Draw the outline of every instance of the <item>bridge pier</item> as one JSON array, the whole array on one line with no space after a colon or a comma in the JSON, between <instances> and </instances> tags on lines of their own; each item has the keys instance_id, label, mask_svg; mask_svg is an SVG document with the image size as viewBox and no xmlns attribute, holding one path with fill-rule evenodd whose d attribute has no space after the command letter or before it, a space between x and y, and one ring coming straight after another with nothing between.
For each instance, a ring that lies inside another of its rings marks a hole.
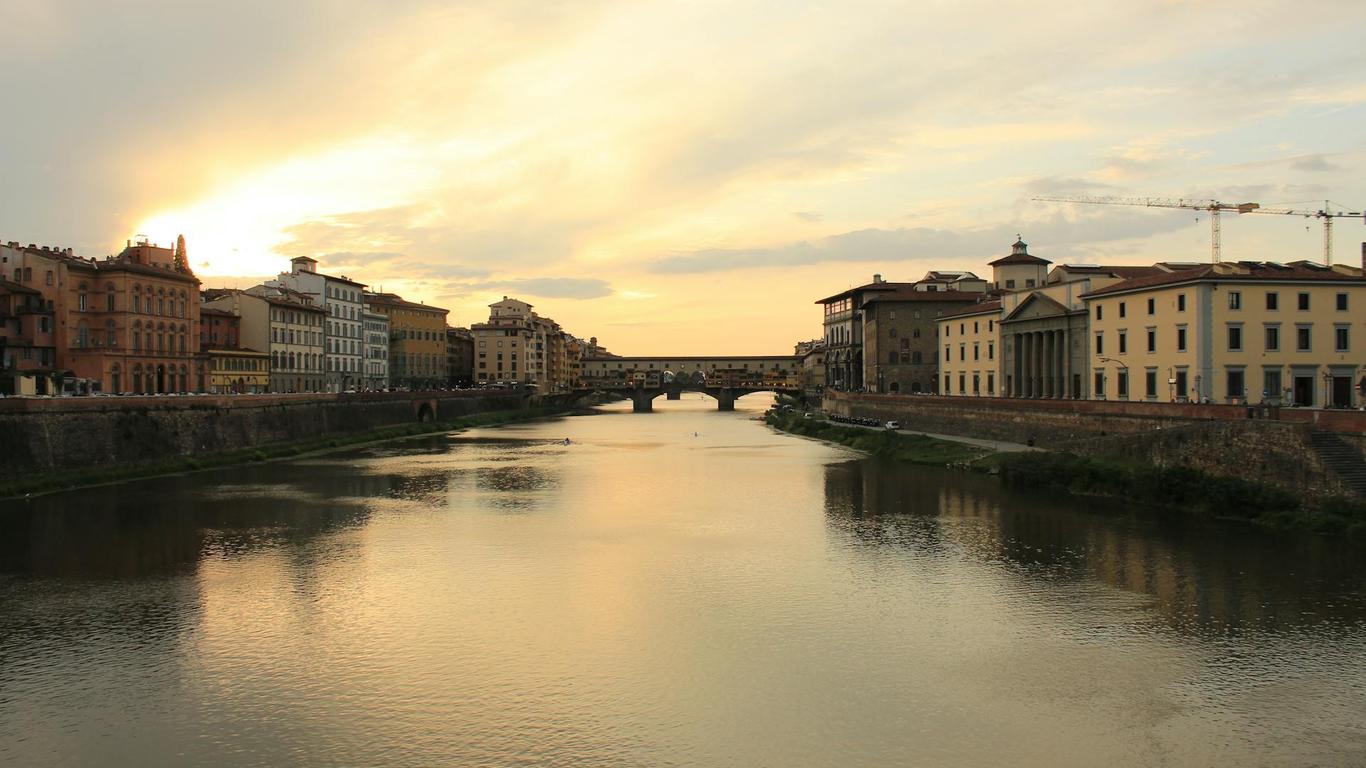
<instances>
[{"instance_id":1,"label":"bridge pier","mask_svg":"<svg viewBox=\"0 0 1366 768\"><path fill-rule=\"evenodd\" d=\"M718 411L735 411L735 393L729 388L723 388L716 392L715 396L718 402Z\"/></svg>"},{"instance_id":2,"label":"bridge pier","mask_svg":"<svg viewBox=\"0 0 1366 768\"><path fill-rule=\"evenodd\" d=\"M666 394L666 399L670 401L676 401L681 400L681 390L674 389L676 390L669 390Z\"/></svg>"},{"instance_id":3,"label":"bridge pier","mask_svg":"<svg viewBox=\"0 0 1366 768\"><path fill-rule=\"evenodd\" d=\"M638 388L632 392L633 410L634 413L648 413L652 412L652 402L657 393L648 391Z\"/></svg>"}]
</instances>

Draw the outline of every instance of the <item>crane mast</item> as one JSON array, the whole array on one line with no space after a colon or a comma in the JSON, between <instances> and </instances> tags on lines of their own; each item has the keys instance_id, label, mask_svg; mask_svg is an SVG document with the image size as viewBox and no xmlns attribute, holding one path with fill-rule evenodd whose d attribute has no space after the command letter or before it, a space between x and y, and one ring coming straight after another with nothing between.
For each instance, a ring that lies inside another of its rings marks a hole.
<instances>
[{"instance_id":1,"label":"crane mast","mask_svg":"<svg viewBox=\"0 0 1366 768\"><path fill-rule=\"evenodd\" d=\"M1325 200L1322 208L1316 211L1275 208L1261 208L1252 212L1263 214L1289 215L1320 219L1323 223L1323 250L1324 262L1327 266L1332 264L1333 244L1333 219L1338 218L1362 218L1366 224L1366 215L1361 211L1347 211L1343 206L1337 205L1337 210L1333 210L1335 205L1332 201Z\"/></svg>"},{"instance_id":2,"label":"crane mast","mask_svg":"<svg viewBox=\"0 0 1366 768\"><path fill-rule=\"evenodd\" d=\"M1061 197L1032 197L1033 201L1134 206L1172 208L1209 212L1211 228L1211 260L1216 263L1221 260L1221 230L1220 213L1226 211L1233 211L1241 214L1257 211L1261 206L1257 203L1228 204L1215 200L1189 200L1182 198L1133 198L1102 196Z\"/></svg>"}]
</instances>

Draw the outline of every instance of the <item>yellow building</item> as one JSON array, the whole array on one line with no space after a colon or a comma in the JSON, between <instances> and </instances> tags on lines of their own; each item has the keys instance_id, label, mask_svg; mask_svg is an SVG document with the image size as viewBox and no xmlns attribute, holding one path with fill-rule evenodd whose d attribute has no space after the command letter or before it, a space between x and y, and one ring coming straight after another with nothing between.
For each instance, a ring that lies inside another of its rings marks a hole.
<instances>
[{"instance_id":1,"label":"yellow building","mask_svg":"<svg viewBox=\"0 0 1366 768\"><path fill-rule=\"evenodd\" d=\"M261 393L270 391L270 356L267 352L248 349L210 348L202 352L208 377L208 392L216 394L226 394Z\"/></svg>"},{"instance_id":2,"label":"yellow building","mask_svg":"<svg viewBox=\"0 0 1366 768\"><path fill-rule=\"evenodd\" d=\"M387 316L389 320L389 380L391 385L400 387L423 388L450 386L447 365L446 322L448 310L441 308L407 301L394 294L382 293L365 295L367 309L371 312Z\"/></svg>"},{"instance_id":3,"label":"yellow building","mask_svg":"<svg viewBox=\"0 0 1366 768\"><path fill-rule=\"evenodd\" d=\"M1360 268L1300 261L1287 264L1256 262L1227 262L1186 268L1117 282L1084 294L1089 327L1089 368L1093 398L1183 402L1257 403L1328 407L1353 407L1361 404L1355 388L1366 373L1366 281Z\"/></svg>"},{"instance_id":4,"label":"yellow building","mask_svg":"<svg viewBox=\"0 0 1366 768\"><path fill-rule=\"evenodd\" d=\"M972 305L945 315L937 321L938 361L939 377L931 391L946 395L960 395L992 397L1007 394L998 388L1003 386L1000 372L999 323L1003 307L999 298Z\"/></svg>"}]
</instances>

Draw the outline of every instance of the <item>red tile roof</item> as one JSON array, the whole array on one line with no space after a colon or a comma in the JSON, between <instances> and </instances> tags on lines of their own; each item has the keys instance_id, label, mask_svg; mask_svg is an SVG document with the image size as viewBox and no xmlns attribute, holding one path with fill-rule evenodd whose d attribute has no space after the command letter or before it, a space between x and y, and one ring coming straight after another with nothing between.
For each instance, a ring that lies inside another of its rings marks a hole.
<instances>
[{"instance_id":1,"label":"red tile roof","mask_svg":"<svg viewBox=\"0 0 1366 768\"><path fill-rule=\"evenodd\" d=\"M1083 298L1114 294L1155 287L1205 281L1232 282L1342 282L1366 285L1366 278L1359 274L1349 274L1303 260L1286 264L1258 262L1241 262L1205 265L1133 278L1082 294Z\"/></svg>"},{"instance_id":2,"label":"red tile roof","mask_svg":"<svg viewBox=\"0 0 1366 768\"><path fill-rule=\"evenodd\" d=\"M880 302L904 301L909 302L968 302L973 303L980 302L985 295L981 293L949 290L945 291L898 290L890 293L880 293L866 300L864 305Z\"/></svg>"},{"instance_id":3,"label":"red tile roof","mask_svg":"<svg viewBox=\"0 0 1366 768\"><path fill-rule=\"evenodd\" d=\"M991 312L999 312L1002 305L1000 300L993 300L972 305L951 313L946 314L940 319L981 314Z\"/></svg>"}]
</instances>

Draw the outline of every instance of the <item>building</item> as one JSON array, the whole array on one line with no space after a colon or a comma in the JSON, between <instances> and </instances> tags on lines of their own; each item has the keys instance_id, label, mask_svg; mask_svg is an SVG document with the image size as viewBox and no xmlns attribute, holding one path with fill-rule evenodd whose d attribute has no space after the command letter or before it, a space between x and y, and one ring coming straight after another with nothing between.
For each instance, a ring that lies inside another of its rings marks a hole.
<instances>
[{"instance_id":1,"label":"building","mask_svg":"<svg viewBox=\"0 0 1366 768\"><path fill-rule=\"evenodd\" d=\"M863 343L864 337L862 307L868 297L881 293L915 290L915 283L893 283L885 281L880 274L875 274L871 282L816 301L823 307L823 338L826 351L825 356L826 388L841 390L859 390L865 386L865 372Z\"/></svg>"},{"instance_id":2,"label":"building","mask_svg":"<svg viewBox=\"0 0 1366 768\"><path fill-rule=\"evenodd\" d=\"M364 388L372 390L383 390L390 386L389 370L390 358L390 334L389 317L381 313L370 311L367 303L367 310L363 313L364 337L363 355L364 359L362 384Z\"/></svg>"},{"instance_id":3,"label":"building","mask_svg":"<svg viewBox=\"0 0 1366 768\"><path fill-rule=\"evenodd\" d=\"M799 342L794 346L794 352L800 363L798 375L802 391L809 397L818 397L825 387L825 346L822 338L809 341Z\"/></svg>"},{"instance_id":4,"label":"building","mask_svg":"<svg viewBox=\"0 0 1366 768\"><path fill-rule=\"evenodd\" d=\"M286 288L310 297L314 305L322 308L326 315L323 331L324 356L325 360L323 373L326 391L339 392L361 386L363 351L362 328L365 309L364 284L352 280L345 276L328 275L317 272L317 260L301 256L291 259L291 270L265 285Z\"/></svg>"},{"instance_id":5,"label":"building","mask_svg":"<svg viewBox=\"0 0 1366 768\"><path fill-rule=\"evenodd\" d=\"M1188 401L1351 408L1362 404L1356 386L1366 374L1366 283L1362 268L1299 261L1286 264L1244 261L1197 265L1159 265L1159 272L1098 287L1083 295L1089 326L1087 371L1097 398L1176 402Z\"/></svg>"},{"instance_id":6,"label":"building","mask_svg":"<svg viewBox=\"0 0 1366 768\"><path fill-rule=\"evenodd\" d=\"M449 387L469 387L473 384L474 340L469 328L449 327L446 329L447 357L447 371Z\"/></svg>"},{"instance_id":7,"label":"building","mask_svg":"<svg viewBox=\"0 0 1366 768\"><path fill-rule=\"evenodd\" d=\"M960 395L994 397L1004 395L1006 391L997 389L1001 383L1000 332L998 325L1001 316L1002 304L1000 298L987 297L985 301L958 308L938 320L936 359L938 365L936 393L947 395Z\"/></svg>"},{"instance_id":8,"label":"building","mask_svg":"<svg viewBox=\"0 0 1366 768\"><path fill-rule=\"evenodd\" d=\"M915 289L922 291L955 291L965 293L985 293L989 287L987 281L970 272L964 271L930 270L921 280L915 282Z\"/></svg>"},{"instance_id":9,"label":"building","mask_svg":"<svg viewBox=\"0 0 1366 768\"><path fill-rule=\"evenodd\" d=\"M866 391L888 393L927 393L937 391L939 365L938 350L939 318L981 301L983 293L920 288L918 283L914 289L869 294L862 305L863 353L863 380ZM985 349L974 349L972 355L980 355Z\"/></svg>"},{"instance_id":10,"label":"building","mask_svg":"<svg viewBox=\"0 0 1366 768\"><path fill-rule=\"evenodd\" d=\"M1026 244L1019 237L1012 245L1012 252L1008 255L990 262L993 272L992 288L997 291L1013 291L1026 290L1043 286L1047 280L1049 260L1043 259L1028 253Z\"/></svg>"},{"instance_id":11,"label":"building","mask_svg":"<svg viewBox=\"0 0 1366 768\"><path fill-rule=\"evenodd\" d=\"M448 385L446 337L445 331L448 309L407 301L393 293L366 293L365 298L368 311L386 316L389 324L389 378L392 385L418 389L444 387Z\"/></svg>"},{"instance_id":12,"label":"building","mask_svg":"<svg viewBox=\"0 0 1366 768\"><path fill-rule=\"evenodd\" d=\"M196 299L199 282L189 267L182 236L173 250L144 241L130 242L120 254L99 259L77 257L68 249L9 243L0 252L0 266L15 283L39 292L46 309L52 310L53 378L65 381L58 391L83 392L153 393L184 392L197 389L203 373L197 368L199 303Z\"/></svg>"},{"instance_id":13,"label":"building","mask_svg":"<svg viewBox=\"0 0 1366 768\"><path fill-rule=\"evenodd\" d=\"M53 374L57 372L53 325L53 310L48 307L40 291L0 277L0 395L45 395L53 392Z\"/></svg>"},{"instance_id":14,"label":"building","mask_svg":"<svg viewBox=\"0 0 1366 768\"><path fill-rule=\"evenodd\" d=\"M239 347L240 317L232 312L209 305L201 306L199 332L201 349L217 348L224 349L235 349Z\"/></svg>"},{"instance_id":15,"label":"building","mask_svg":"<svg viewBox=\"0 0 1366 768\"><path fill-rule=\"evenodd\" d=\"M543 365L546 326L532 310L531 304L506 297L490 306L489 322L473 324L471 330L475 348L475 378L478 383L514 383L544 386L548 379Z\"/></svg>"},{"instance_id":16,"label":"building","mask_svg":"<svg viewBox=\"0 0 1366 768\"><path fill-rule=\"evenodd\" d=\"M326 381L324 373L325 357L323 344L326 312L314 303L312 297L277 285L263 284L243 290L216 289L204 292L206 306L232 313L239 318L239 343L244 348L267 353L269 382L269 391L279 393L326 391Z\"/></svg>"}]
</instances>

